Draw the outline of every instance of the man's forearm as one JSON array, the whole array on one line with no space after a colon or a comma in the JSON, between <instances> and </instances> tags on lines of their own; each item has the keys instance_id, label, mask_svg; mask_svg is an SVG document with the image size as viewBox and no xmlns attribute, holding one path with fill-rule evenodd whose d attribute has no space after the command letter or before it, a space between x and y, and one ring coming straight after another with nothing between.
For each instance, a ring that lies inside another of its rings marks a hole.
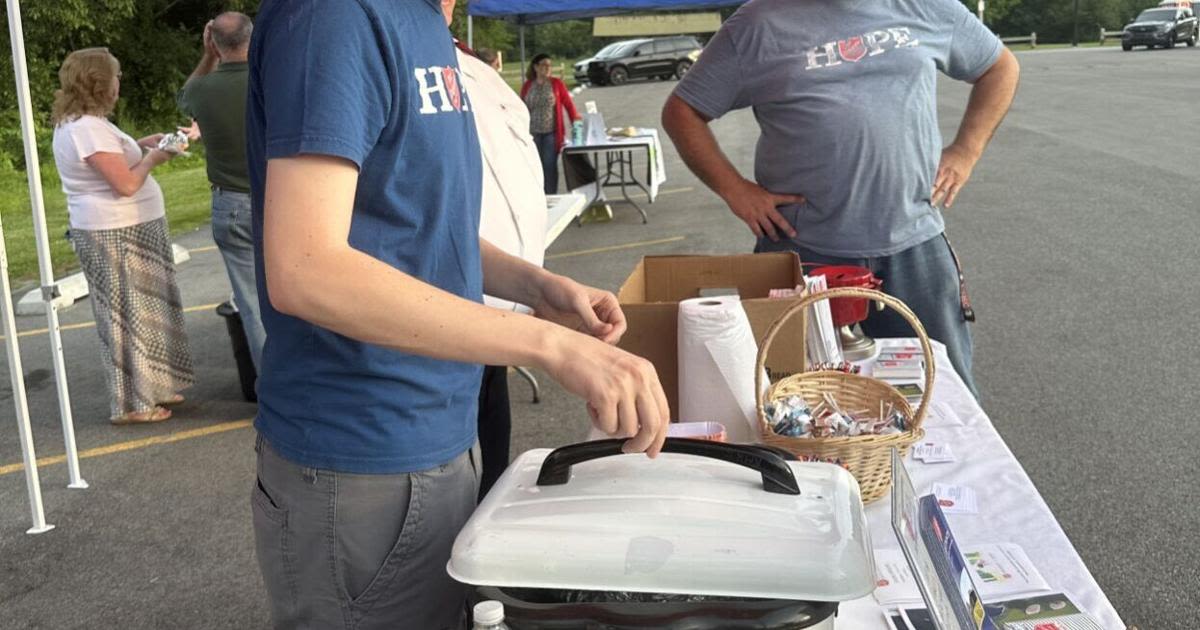
<instances>
[{"instance_id":1,"label":"man's forearm","mask_svg":"<svg viewBox=\"0 0 1200 630\"><path fill-rule=\"evenodd\" d=\"M520 258L510 255L484 239L480 239L481 260L483 269L484 291L488 295L533 307L540 296L540 282L549 272Z\"/></svg>"},{"instance_id":2,"label":"man's forearm","mask_svg":"<svg viewBox=\"0 0 1200 630\"><path fill-rule=\"evenodd\" d=\"M534 365L546 369L553 348L560 346L558 336L578 334L523 314L491 308L460 298L410 276L362 252L347 247L338 251L323 251L308 264L281 278L278 268L268 268L267 277L270 293L277 308L292 315L354 339L432 358L495 365ZM275 299L281 282L294 283L304 289L285 291L290 296L281 303Z\"/></svg>"},{"instance_id":3,"label":"man's forearm","mask_svg":"<svg viewBox=\"0 0 1200 630\"><path fill-rule=\"evenodd\" d=\"M213 72L219 64L219 57L206 48L206 49L200 61L187 80L189 82L195 79L209 74Z\"/></svg>"},{"instance_id":4,"label":"man's forearm","mask_svg":"<svg viewBox=\"0 0 1200 630\"><path fill-rule=\"evenodd\" d=\"M351 164L333 158L307 157L270 161L267 171L264 222L265 277L272 304L281 311L354 339L434 358L497 365L530 365L548 369L565 358L564 346L578 333L526 315L485 307L427 284L349 246L350 212L332 213L329 208L351 205L359 173ZM521 282L521 268L487 245L488 265L500 265L503 278L506 265L518 270L508 281L515 286ZM500 297L515 297L515 291L501 279Z\"/></svg>"},{"instance_id":5,"label":"man's forearm","mask_svg":"<svg viewBox=\"0 0 1200 630\"><path fill-rule=\"evenodd\" d=\"M1013 54L1005 48L996 63L977 80L972 89L967 108L954 142L968 151L977 159L982 153L1011 106L1017 87L1019 76L1019 63Z\"/></svg>"},{"instance_id":6,"label":"man's forearm","mask_svg":"<svg viewBox=\"0 0 1200 630\"><path fill-rule=\"evenodd\" d=\"M726 198L743 179L741 175L722 151L707 121L694 109L680 98L671 95L664 107L662 117L663 127L672 140L685 163L706 185L721 197Z\"/></svg>"}]
</instances>

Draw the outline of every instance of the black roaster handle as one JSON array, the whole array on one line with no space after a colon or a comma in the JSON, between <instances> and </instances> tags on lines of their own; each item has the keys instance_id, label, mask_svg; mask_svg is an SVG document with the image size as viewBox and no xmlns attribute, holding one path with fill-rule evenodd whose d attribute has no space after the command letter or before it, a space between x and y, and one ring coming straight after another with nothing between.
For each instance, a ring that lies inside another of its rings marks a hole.
<instances>
[{"instance_id":1,"label":"black roaster handle","mask_svg":"<svg viewBox=\"0 0 1200 630\"><path fill-rule=\"evenodd\" d=\"M683 438L667 438L662 449L663 453L687 454L719 460L749 468L761 474L764 490L771 493L800 495L798 483L784 456L772 449L749 445L742 445ZM625 454L622 450L624 439L605 439L560 447L551 452L543 462L537 481L538 486L564 485L568 483L572 466L592 460Z\"/></svg>"}]
</instances>

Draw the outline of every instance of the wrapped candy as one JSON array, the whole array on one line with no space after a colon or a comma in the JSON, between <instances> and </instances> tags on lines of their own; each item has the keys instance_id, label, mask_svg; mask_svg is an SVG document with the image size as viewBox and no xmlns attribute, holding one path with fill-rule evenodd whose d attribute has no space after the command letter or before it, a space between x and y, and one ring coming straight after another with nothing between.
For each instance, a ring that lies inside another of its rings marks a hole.
<instances>
[{"instance_id":1,"label":"wrapped candy","mask_svg":"<svg viewBox=\"0 0 1200 630\"><path fill-rule=\"evenodd\" d=\"M783 399L768 402L764 408L768 422L776 434L793 437L806 437L812 432L813 416L803 398L796 396L790 396Z\"/></svg>"},{"instance_id":2,"label":"wrapped candy","mask_svg":"<svg viewBox=\"0 0 1200 630\"><path fill-rule=\"evenodd\" d=\"M839 362L824 362L814 363L809 366L810 371L836 371L851 374L861 374L861 366L843 361Z\"/></svg>"},{"instance_id":3,"label":"wrapped candy","mask_svg":"<svg viewBox=\"0 0 1200 630\"><path fill-rule=\"evenodd\" d=\"M157 146L158 149L174 155L189 155L186 151L189 144L187 134L181 131L177 131L172 133L166 134L161 138Z\"/></svg>"},{"instance_id":4,"label":"wrapped candy","mask_svg":"<svg viewBox=\"0 0 1200 630\"><path fill-rule=\"evenodd\" d=\"M879 409L863 410L843 410L831 394L825 393L822 401L811 407L801 396L793 395L767 402L763 407L768 424L777 435L806 438L852 437L867 435L891 435L906 431L906 419L903 413L892 405L885 406L881 401Z\"/></svg>"}]
</instances>

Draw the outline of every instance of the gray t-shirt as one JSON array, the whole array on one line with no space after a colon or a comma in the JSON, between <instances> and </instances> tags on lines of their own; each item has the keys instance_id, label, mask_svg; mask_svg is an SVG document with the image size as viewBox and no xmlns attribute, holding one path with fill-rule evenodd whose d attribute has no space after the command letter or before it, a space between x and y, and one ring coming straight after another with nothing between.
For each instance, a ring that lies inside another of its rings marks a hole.
<instances>
[{"instance_id":1,"label":"gray t-shirt","mask_svg":"<svg viewBox=\"0 0 1200 630\"><path fill-rule=\"evenodd\" d=\"M941 233L945 223L929 200L943 146L936 113L937 71L959 80L974 81L996 62L1004 44L957 0L751 0L726 21L674 93L702 114L715 119L736 108L752 107L761 130L755 157L755 179L771 192L805 195L806 204L781 208L781 213L797 228L796 244L824 254L847 257L886 256L907 249Z\"/></svg>"}]
</instances>

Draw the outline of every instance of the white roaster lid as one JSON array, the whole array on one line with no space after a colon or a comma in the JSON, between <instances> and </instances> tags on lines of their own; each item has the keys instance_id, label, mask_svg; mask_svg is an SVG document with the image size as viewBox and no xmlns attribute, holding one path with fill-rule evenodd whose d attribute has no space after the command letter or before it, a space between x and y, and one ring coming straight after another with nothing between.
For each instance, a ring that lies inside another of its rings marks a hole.
<instances>
[{"instance_id":1,"label":"white roaster lid","mask_svg":"<svg viewBox=\"0 0 1200 630\"><path fill-rule=\"evenodd\" d=\"M700 443L705 455L665 452L653 460L641 454L620 454L620 440L583 443L554 451L539 448L522 454L504 473L457 537L447 571L454 579L471 585L671 593L816 601L847 601L869 594L875 587L873 557L858 484L847 470L833 464L786 461L763 447L670 439L669 448L694 451ZM619 453L565 466L561 464L600 453ZM548 464L544 480L560 483L538 485L544 462ZM749 466L709 457L714 453Z\"/></svg>"}]
</instances>

